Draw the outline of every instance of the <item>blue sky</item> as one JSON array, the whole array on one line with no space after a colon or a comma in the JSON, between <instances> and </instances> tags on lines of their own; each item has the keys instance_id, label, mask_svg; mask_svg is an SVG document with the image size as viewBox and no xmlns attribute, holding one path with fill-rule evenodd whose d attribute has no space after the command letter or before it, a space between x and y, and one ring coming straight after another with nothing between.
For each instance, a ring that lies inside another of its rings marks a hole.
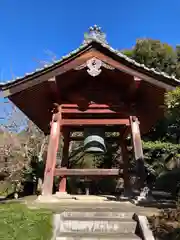
<instances>
[{"instance_id":1,"label":"blue sky","mask_svg":"<svg viewBox=\"0 0 180 240\"><path fill-rule=\"evenodd\" d=\"M128 48L133 46L137 38L148 37L159 39L173 45L180 43L180 33L179 29L180 17L180 0L153 0L149 1L141 0L113 0L109 1L102 0L94 1L72 0L33 0L29 1L23 0L0 0L0 21L1 25L0 44L0 81L5 81L11 79L12 75L17 76L21 76L28 72L33 71L38 65L35 59L46 60L48 57L46 50L52 51L59 57L79 46L83 39L83 33L88 30L89 26L97 24L106 32L108 41L114 48Z\"/></svg>"}]
</instances>

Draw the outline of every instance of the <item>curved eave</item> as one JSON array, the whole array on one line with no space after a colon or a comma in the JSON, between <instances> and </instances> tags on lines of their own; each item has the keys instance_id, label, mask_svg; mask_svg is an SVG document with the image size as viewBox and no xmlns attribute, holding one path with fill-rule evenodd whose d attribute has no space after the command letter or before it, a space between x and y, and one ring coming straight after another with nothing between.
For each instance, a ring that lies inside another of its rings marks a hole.
<instances>
[{"instance_id":1,"label":"curved eave","mask_svg":"<svg viewBox=\"0 0 180 240\"><path fill-rule=\"evenodd\" d=\"M19 77L12 81L11 81L4 83L0 83L0 88L3 92L4 91L20 84L28 81L32 81L37 78L46 74L66 64L75 58L92 48L94 48L98 50L106 55L108 55L115 60L131 68L132 69L144 74L155 79L160 82L166 83L168 85L173 87L180 86L180 80L163 72L159 72L154 69L150 68L148 68L143 64L138 63L132 59L131 59L120 52L114 49L108 45L104 43L100 42L96 40L92 40L90 41L85 43L75 50L69 53L68 55L64 56L59 60L45 67L40 69L36 69L35 71L31 73L27 73L24 77Z\"/></svg>"},{"instance_id":2,"label":"curved eave","mask_svg":"<svg viewBox=\"0 0 180 240\"><path fill-rule=\"evenodd\" d=\"M54 70L66 64L70 61L82 54L90 48L90 45L88 44L80 46L78 49L77 49L71 52L67 55L62 57L58 60L49 65L45 65L44 68L37 69L33 72L29 73L26 73L25 76L21 77L17 77L16 79L8 81L4 83L0 83L0 88L1 90L5 90L9 88L20 84L25 82L33 80Z\"/></svg>"}]
</instances>

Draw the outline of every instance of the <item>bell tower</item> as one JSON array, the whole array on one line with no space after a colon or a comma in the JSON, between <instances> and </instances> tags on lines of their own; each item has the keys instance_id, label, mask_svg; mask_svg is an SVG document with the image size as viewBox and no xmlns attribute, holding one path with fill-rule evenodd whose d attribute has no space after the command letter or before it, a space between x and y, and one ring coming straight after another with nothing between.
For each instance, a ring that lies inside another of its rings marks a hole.
<instances>
[{"instance_id":1,"label":"bell tower","mask_svg":"<svg viewBox=\"0 0 180 240\"><path fill-rule=\"evenodd\" d=\"M180 84L178 79L161 72L149 68L124 55L123 53L111 47L106 40L106 35L96 24L84 34L84 42L76 49L52 64L21 77L6 83L0 83L0 90L2 90L4 96L9 98L32 121L43 131L45 135L49 135L49 142L44 177L43 189L42 194L47 195L51 195L55 176L59 176L59 192L62 193L66 192L66 180L68 176L76 176L86 178L113 176L124 179L124 192L130 189L128 149L126 143L126 139L127 135L131 135L133 157L137 167L136 175L139 182L139 188L142 189L145 184L144 158L142 149L141 134L147 133L164 114L163 108L165 92L172 90ZM122 151L123 165L120 170L121 167L105 169L100 168L92 169L71 169L68 164L72 141L83 141L83 150L85 154L105 154L108 149L108 137L112 140L116 139ZM63 139L63 155L57 166L57 155L60 139ZM73 135L77 132L82 134Z\"/></svg>"}]
</instances>

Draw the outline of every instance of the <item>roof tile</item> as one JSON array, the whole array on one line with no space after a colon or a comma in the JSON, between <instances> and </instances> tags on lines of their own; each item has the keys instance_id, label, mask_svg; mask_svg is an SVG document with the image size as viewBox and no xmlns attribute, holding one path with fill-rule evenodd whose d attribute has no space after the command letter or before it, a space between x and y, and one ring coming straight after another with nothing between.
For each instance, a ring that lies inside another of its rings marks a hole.
<instances>
[{"instance_id":1,"label":"roof tile","mask_svg":"<svg viewBox=\"0 0 180 240\"><path fill-rule=\"evenodd\" d=\"M94 39L89 39L87 40L76 49L72 51L68 54L64 56L63 56L58 60L56 60L52 63L48 65L46 64L43 68L39 68L35 69L35 71L30 73L26 73L25 76L26 77L28 77L36 73L40 73L40 72L45 70L54 65L58 64L72 56L76 54L83 49L94 42L98 43L99 44L103 47L107 49L118 56L122 59L126 60L127 62L131 63L135 66L139 67L147 71L148 72L153 73L157 75L162 75L164 78L173 80L179 84L180 82L179 78L178 80L175 76L171 76L164 72L158 71L153 68L149 68L143 64L141 64L135 61L135 60L128 57L119 51L113 48L106 43L101 41L97 38L92 38ZM18 81L24 77L16 77L16 78L10 81L3 82L1 83L0 81L0 87L2 87L6 85L7 84L16 82L18 79Z\"/></svg>"}]
</instances>

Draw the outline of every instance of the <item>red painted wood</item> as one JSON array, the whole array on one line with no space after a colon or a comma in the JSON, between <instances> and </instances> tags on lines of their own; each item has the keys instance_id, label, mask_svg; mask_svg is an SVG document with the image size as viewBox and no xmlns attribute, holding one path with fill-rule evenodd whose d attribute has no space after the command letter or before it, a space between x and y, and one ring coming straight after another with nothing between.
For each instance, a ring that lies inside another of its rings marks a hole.
<instances>
[{"instance_id":1,"label":"red painted wood","mask_svg":"<svg viewBox=\"0 0 180 240\"><path fill-rule=\"evenodd\" d=\"M73 141L83 141L84 140L84 136L72 136L69 138ZM109 137L105 137L105 140L109 141L107 140L112 141L110 140L114 141L117 141L119 138L119 136L107 136Z\"/></svg>"},{"instance_id":2,"label":"red painted wood","mask_svg":"<svg viewBox=\"0 0 180 240\"><path fill-rule=\"evenodd\" d=\"M137 89L138 87L139 89L140 84L142 80L141 78L135 77L134 78L135 83Z\"/></svg>"},{"instance_id":3,"label":"red painted wood","mask_svg":"<svg viewBox=\"0 0 180 240\"><path fill-rule=\"evenodd\" d=\"M117 114L117 112L107 109L88 109L84 111L81 111L77 109L73 108L70 109L66 108L67 109L63 109L62 112L63 113L71 113L75 114L73 113L77 114L75 113L84 114L90 113L93 114L102 114L100 113L107 114Z\"/></svg>"},{"instance_id":4,"label":"red painted wood","mask_svg":"<svg viewBox=\"0 0 180 240\"><path fill-rule=\"evenodd\" d=\"M139 123L137 117L131 116L130 119L131 129L132 135L132 139L134 151L134 156L136 160L141 159L143 159L143 151L141 137L139 126Z\"/></svg>"},{"instance_id":5,"label":"red painted wood","mask_svg":"<svg viewBox=\"0 0 180 240\"><path fill-rule=\"evenodd\" d=\"M50 90L51 98L52 98L54 102L56 102L60 103L61 101L60 94L57 82L57 77L53 76L55 77L50 78L48 81Z\"/></svg>"},{"instance_id":6,"label":"red painted wood","mask_svg":"<svg viewBox=\"0 0 180 240\"><path fill-rule=\"evenodd\" d=\"M62 119L62 125L71 126L86 125L84 126L93 125L130 125L129 119Z\"/></svg>"},{"instance_id":7,"label":"red painted wood","mask_svg":"<svg viewBox=\"0 0 180 240\"><path fill-rule=\"evenodd\" d=\"M120 131L123 125L104 125L103 128L105 131L106 132L116 132ZM76 125L74 126L68 126L71 128L71 132L84 132L84 126L82 125Z\"/></svg>"},{"instance_id":8,"label":"red painted wood","mask_svg":"<svg viewBox=\"0 0 180 240\"><path fill-rule=\"evenodd\" d=\"M68 129L64 129L63 134L64 138L64 142L63 151L62 161L61 165L62 169L67 169L68 163L69 149L70 137L70 133ZM67 182L66 176L64 176L60 179L59 188L59 192L66 192L66 180Z\"/></svg>"},{"instance_id":9,"label":"red painted wood","mask_svg":"<svg viewBox=\"0 0 180 240\"><path fill-rule=\"evenodd\" d=\"M109 106L105 104L91 104L87 107L90 108L97 108L97 109L101 108L105 108L109 109ZM63 108L76 108L80 107L76 104L63 104L61 105L63 110Z\"/></svg>"},{"instance_id":10,"label":"red painted wood","mask_svg":"<svg viewBox=\"0 0 180 240\"><path fill-rule=\"evenodd\" d=\"M67 180L66 177L62 177L60 180L59 187L59 192L63 193L61 192L67 192L66 187Z\"/></svg>"},{"instance_id":11,"label":"red painted wood","mask_svg":"<svg viewBox=\"0 0 180 240\"><path fill-rule=\"evenodd\" d=\"M137 187L139 190L143 188L145 185L146 173L144 165L144 160L143 149L142 144L140 131L139 127L139 123L137 117L131 115L130 120L132 132L133 148L134 157L136 161L137 169L137 173L138 177L137 182Z\"/></svg>"},{"instance_id":12,"label":"red painted wood","mask_svg":"<svg viewBox=\"0 0 180 240\"><path fill-rule=\"evenodd\" d=\"M69 169L61 168L57 169L56 167L54 175L55 174L57 176L117 176L122 173L119 169Z\"/></svg>"},{"instance_id":13,"label":"red painted wood","mask_svg":"<svg viewBox=\"0 0 180 240\"><path fill-rule=\"evenodd\" d=\"M126 138L128 135L128 133L129 135L131 131L130 126L126 126L128 127L125 127L121 134L123 139L127 139Z\"/></svg>"},{"instance_id":14,"label":"red painted wood","mask_svg":"<svg viewBox=\"0 0 180 240\"><path fill-rule=\"evenodd\" d=\"M129 159L127 147L124 141L122 140L121 144L121 148L123 161L123 172L124 186L124 190L125 194L127 191L128 193L130 189L130 185L129 170Z\"/></svg>"},{"instance_id":15,"label":"red painted wood","mask_svg":"<svg viewBox=\"0 0 180 240\"><path fill-rule=\"evenodd\" d=\"M56 162L56 157L58 149L59 144L60 130L60 113L56 114L54 114L53 117L51 125L51 129L50 134L49 143L48 147L46 165L44 175L44 179L42 195L48 195L52 194L53 185L54 173ZM57 116L58 114L58 118Z\"/></svg>"}]
</instances>

